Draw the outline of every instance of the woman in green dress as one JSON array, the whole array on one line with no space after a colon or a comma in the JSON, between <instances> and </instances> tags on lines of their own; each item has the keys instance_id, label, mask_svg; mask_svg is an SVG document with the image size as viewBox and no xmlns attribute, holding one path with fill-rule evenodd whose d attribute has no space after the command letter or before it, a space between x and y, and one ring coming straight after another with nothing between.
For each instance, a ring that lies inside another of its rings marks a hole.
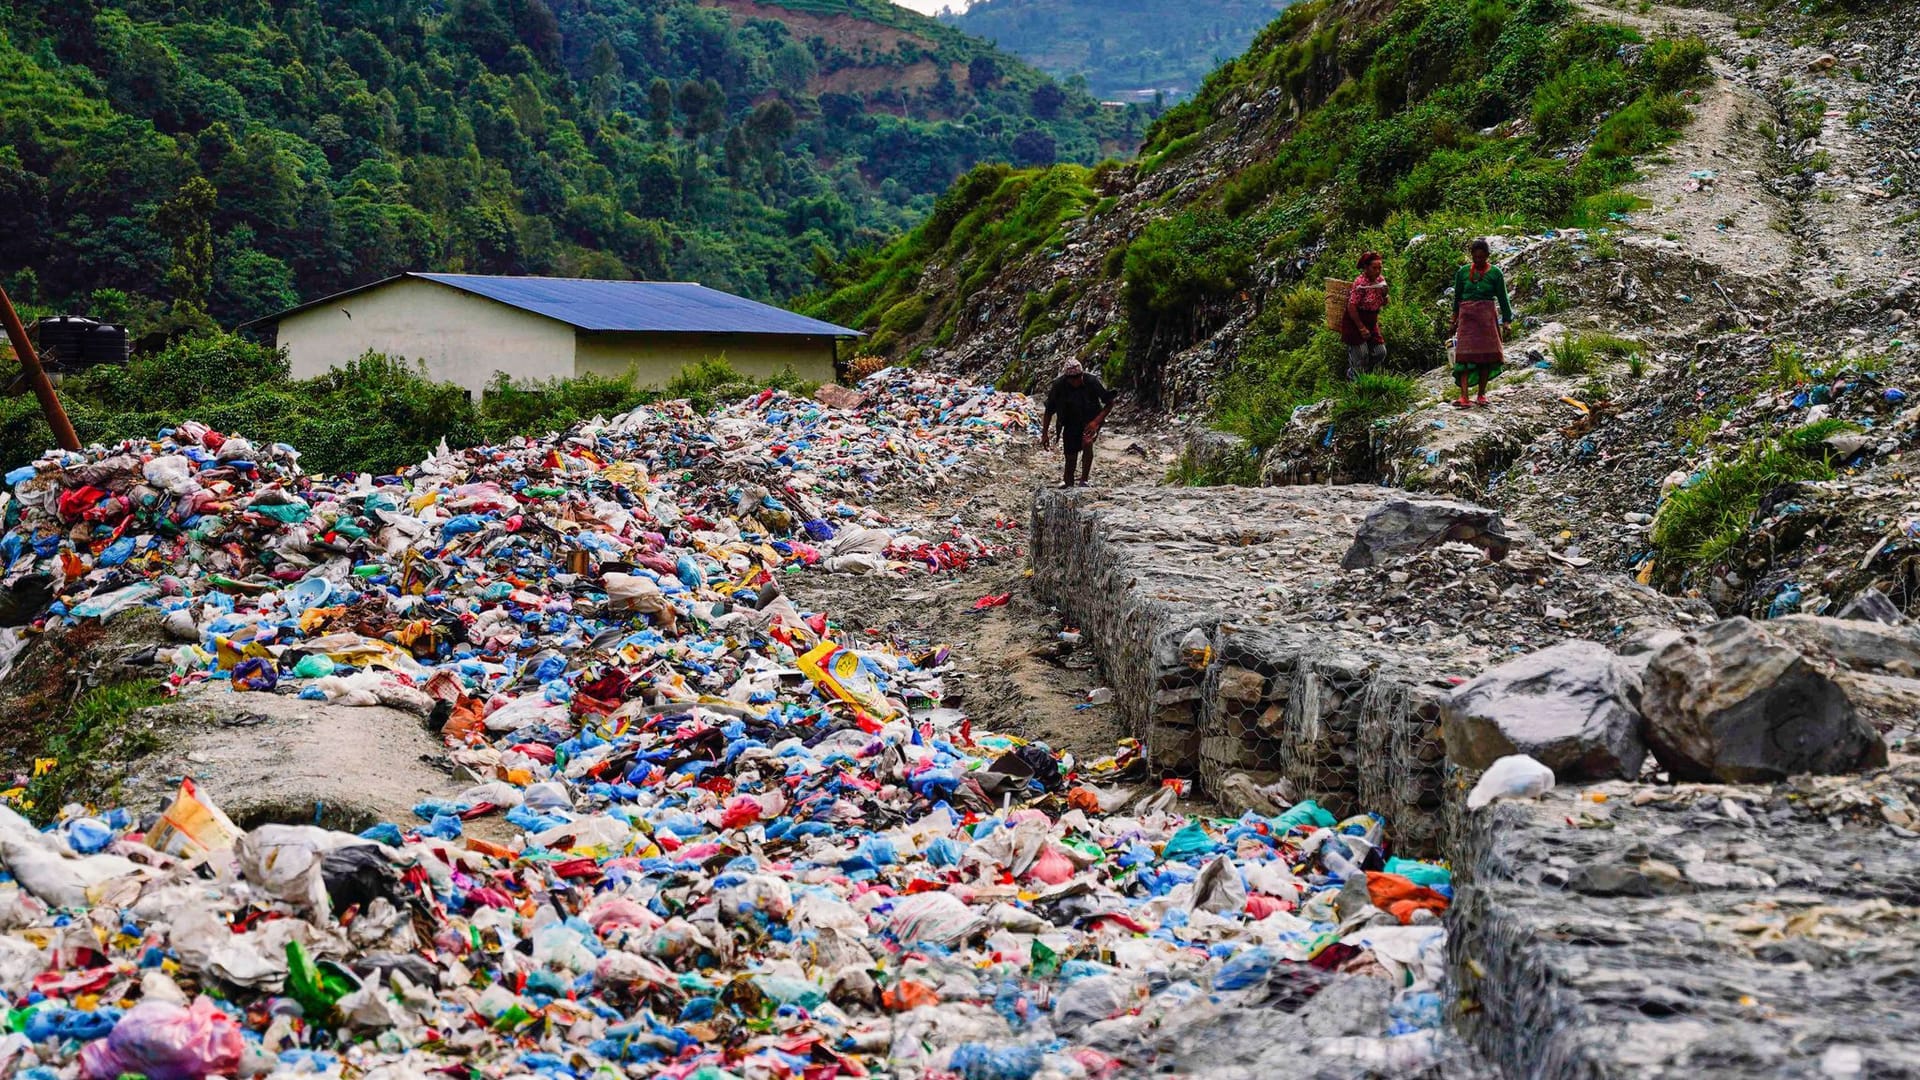
<instances>
[{"instance_id":1,"label":"woman in green dress","mask_svg":"<svg viewBox=\"0 0 1920 1080\"><path fill-rule=\"evenodd\" d=\"M1486 383L1500 372L1504 360L1503 333L1513 323L1513 314L1502 271L1490 263L1490 247L1484 239L1475 239L1469 247L1470 265L1460 267L1456 272L1453 303L1454 357L1453 369L1460 393L1455 407L1486 406ZM1477 382L1478 394L1470 403L1468 396L1469 381Z\"/></svg>"}]
</instances>

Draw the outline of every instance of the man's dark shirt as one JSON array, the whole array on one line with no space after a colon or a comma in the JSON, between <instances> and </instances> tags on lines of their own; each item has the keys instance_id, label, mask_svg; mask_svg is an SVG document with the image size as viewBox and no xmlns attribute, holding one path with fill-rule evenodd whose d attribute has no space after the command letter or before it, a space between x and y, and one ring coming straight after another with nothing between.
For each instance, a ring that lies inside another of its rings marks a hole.
<instances>
[{"instance_id":1,"label":"man's dark shirt","mask_svg":"<svg viewBox=\"0 0 1920 1080\"><path fill-rule=\"evenodd\" d=\"M1057 415L1063 438L1077 444L1086 425L1108 407L1117 396L1117 391L1107 389L1095 375L1085 374L1079 387L1075 387L1066 376L1057 377L1049 390L1045 407L1047 413Z\"/></svg>"}]
</instances>

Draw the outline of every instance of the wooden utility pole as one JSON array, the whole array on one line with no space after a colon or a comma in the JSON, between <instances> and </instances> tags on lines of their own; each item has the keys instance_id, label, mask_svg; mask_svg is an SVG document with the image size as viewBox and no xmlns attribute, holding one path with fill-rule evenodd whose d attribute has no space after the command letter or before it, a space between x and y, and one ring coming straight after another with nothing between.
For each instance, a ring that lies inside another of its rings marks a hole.
<instances>
[{"instance_id":1,"label":"wooden utility pole","mask_svg":"<svg viewBox=\"0 0 1920 1080\"><path fill-rule=\"evenodd\" d=\"M80 451L82 447L10 299L0 286L0 320L25 372L26 377L40 403L53 434L61 450Z\"/></svg>"}]
</instances>

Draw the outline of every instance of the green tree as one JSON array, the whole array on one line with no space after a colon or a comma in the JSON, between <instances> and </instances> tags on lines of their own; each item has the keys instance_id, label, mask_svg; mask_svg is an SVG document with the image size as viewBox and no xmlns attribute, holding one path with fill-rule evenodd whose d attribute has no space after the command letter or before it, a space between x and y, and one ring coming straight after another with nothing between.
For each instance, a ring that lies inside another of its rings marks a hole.
<instances>
[{"instance_id":1,"label":"green tree","mask_svg":"<svg viewBox=\"0 0 1920 1080\"><path fill-rule=\"evenodd\" d=\"M655 77L648 86L649 118L652 138L657 142L665 141L670 134L674 105L674 93L671 85L665 78Z\"/></svg>"},{"instance_id":2,"label":"green tree","mask_svg":"<svg viewBox=\"0 0 1920 1080\"><path fill-rule=\"evenodd\" d=\"M1035 87L1030 96L1032 109L1035 115L1045 119L1053 119L1058 117L1061 109L1067 99L1066 92L1052 81L1046 81Z\"/></svg>"},{"instance_id":3,"label":"green tree","mask_svg":"<svg viewBox=\"0 0 1920 1080\"><path fill-rule=\"evenodd\" d=\"M300 301L291 268L283 261L260 251L248 249L236 252L222 262L215 293L214 314L234 322L260 317L296 306Z\"/></svg>"},{"instance_id":4,"label":"green tree","mask_svg":"<svg viewBox=\"0 0 1920 1080\"><path fill-rule=\"evenodd\" d=\"M214 265L212 218L218 202L218 192L206 178L196 176L186 182L176 194L159 205L154 217L155 229L172 243L172 258L166 276L166 287L175 299L205 310L212 292Z\"/></svg>"},{"instance_id":5,"label":"green tree","mask_svg":"<svg viewBox=\"0 0 1920 1080\"><path fill-rule=\"evenodd\" d=\"M1001 77L1000 63L992 54L982 53L974 57L969 63L968 78L971 89L977 93L989 89L998 82Z\"/></svg>"}]
</instances>

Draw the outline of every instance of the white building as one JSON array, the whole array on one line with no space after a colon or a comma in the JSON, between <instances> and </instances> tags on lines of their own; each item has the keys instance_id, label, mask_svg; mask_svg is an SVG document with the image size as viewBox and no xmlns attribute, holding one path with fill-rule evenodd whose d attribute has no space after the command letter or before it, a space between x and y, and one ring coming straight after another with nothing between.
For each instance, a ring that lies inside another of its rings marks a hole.
<instances>
[{"instance_id":1,"label":"white building","mask_svg":"<svg viewBox=\"0 0 1920 1080\"><path fill-rule=\"evenodd\" d=\"M277 344L286 350L294 377L309 378L374 352L424 363L428 377L480 393L499 371L516 381L542 381L591 373L617 377L633 374L641 386L661 386L690 363L722 356L741 374L764 377L788 368L812 382L833 380L839 340L857 338L858 332L692 283L616 281L423 273L408 273L336 294L248 324L274 327Z\"/></svg>"}]
</instances>

